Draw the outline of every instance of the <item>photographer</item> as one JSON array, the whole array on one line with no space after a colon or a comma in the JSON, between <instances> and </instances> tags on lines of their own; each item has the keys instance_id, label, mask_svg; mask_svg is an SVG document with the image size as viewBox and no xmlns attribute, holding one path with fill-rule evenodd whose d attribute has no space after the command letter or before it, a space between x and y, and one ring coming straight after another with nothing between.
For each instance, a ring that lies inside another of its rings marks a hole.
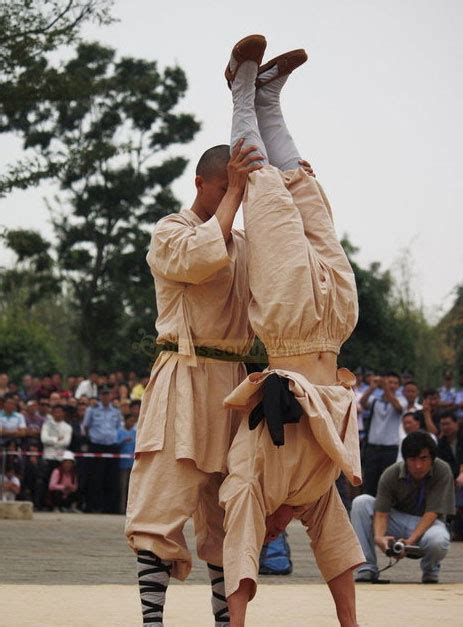
<instances>
[{"instance_id":1,"label":"photographer","mask_svg":"<svg viewBox=\"0 0 463 627\"><path fill-rule=\"evenodd\" d=\"M447 515L455 514L454 483L452 473L448 464L440 459L436 459L437 445L428 433L418 431L407 435L402 444L402 454L405 462L398 462L384 471L380 479L377 498L365 494L355 498L352 505L351 520L362 546L367 561L358 570L357 582L377 582L379 577L375 548L375 544L385 553L389 547L391 540L402 539L405 545L419 545L424 554L421 564L423 583L438 583L440 563L447 553L450 537L444 521Z\"/></svg>"},{"instance_id":2,"label":"photographer","mask_svg":"<svg viewBox=\"0 0 463 627\"><path fill-rule=\"evenodd\" d=\"M383 471L396 461L398 453L399 437L399 429L401 422L401 417L407 405L406 400L397 394L400 384L400 378L398 374L390 372L384 377L375 376L359 401L363 408L371 411L365 422L365 443L363 460L364 492L375 497L379 479ZM382 389L382 394L378 397L374 397L378 389Z\"/></svg>"}]
</instances>

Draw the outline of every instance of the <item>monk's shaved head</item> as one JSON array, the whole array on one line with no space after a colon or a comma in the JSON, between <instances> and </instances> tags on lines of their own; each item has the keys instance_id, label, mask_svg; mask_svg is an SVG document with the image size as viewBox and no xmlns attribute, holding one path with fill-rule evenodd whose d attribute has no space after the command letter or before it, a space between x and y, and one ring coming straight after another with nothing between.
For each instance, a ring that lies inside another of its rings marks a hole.
<instances>
[{"instance_id":1,"label":"monk's shaved head","mask_svg":"<svg viewBox=\"0 0 463 627\"><path fill-rule=\"evenodd\" d=\"M230 158L230 145L217 145L205 151L199 160L196 169L196 176L200 176L205 180L209 180L214 177L222 175L225 172L227 164Z\"/></svg>"}]
</instances>

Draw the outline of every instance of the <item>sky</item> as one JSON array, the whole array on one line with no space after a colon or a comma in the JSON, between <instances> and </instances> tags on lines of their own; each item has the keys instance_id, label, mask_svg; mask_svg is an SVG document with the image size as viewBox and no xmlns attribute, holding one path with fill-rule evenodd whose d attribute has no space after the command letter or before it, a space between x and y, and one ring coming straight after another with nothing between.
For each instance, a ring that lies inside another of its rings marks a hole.
<instances>
[{"instance_id":1,"label":"sky","mask_svg":"<svg viewBox=\"0 0 463 627\"><path fill-rule=\"evenodd\" d=\"M171 153L185 156L191 161L185 173L174 185L175 194L187 208L194 198L194 169L197 159L209 146L229 142L231 97L222 75L232 47L239 38L252 33L265 34L268 44L264 61L287 50L304 47L310 61L293 73L286 84L282 100L286 121L303 157L311 162L332 203L338 235L346 234L359 251L355 259L362 267L376 261L396 274L401 260L407 260L416 302L423 305L429 318L436 319L452 305L456 285L463 282L463 126L461 119L463 108L463 3L459 0L297 0L289 5L273 0L260 1L180 0L160 3L148 0L117 0L112 14L120 20L109 27L85 26L84 37L111 45L122 55L157 60L160 67L177 64L185 70L190 87L177 110L194 113L203 126L191 144L174 146ZM0 226L36 228L49 237L53 236L45 200L57 191L48 184L25 192L16 192L0 202ZM0 169L20 153L17 138L1 137ZM11 257L0 248L0 266L11 262Z\"/></svg>"}]
</instances>

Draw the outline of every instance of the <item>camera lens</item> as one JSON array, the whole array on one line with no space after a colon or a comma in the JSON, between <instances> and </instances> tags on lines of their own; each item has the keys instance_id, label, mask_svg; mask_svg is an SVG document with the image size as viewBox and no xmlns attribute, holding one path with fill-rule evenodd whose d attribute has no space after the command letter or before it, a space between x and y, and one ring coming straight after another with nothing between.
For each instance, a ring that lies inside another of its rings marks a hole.
<instances>
[{"instance_id":1,"label":"camera lens","mask_svg":"<svg viewBox=\"0 0 463 627\"><path fill-rule=\"evenodd\" d=\"M393 549L394 554L401 554L404 549L404 543L399 541L396 541L393 546L392 551Z\"/></svg>"}]
</instances>

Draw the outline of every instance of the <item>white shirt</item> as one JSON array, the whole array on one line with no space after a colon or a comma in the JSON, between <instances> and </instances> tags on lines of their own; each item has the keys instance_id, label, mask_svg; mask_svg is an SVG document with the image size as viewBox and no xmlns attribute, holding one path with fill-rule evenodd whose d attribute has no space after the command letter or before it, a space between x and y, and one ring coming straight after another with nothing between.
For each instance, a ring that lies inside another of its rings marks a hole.
<instances>
[{"instance_id":1,"label":"white shirt","mask_svg":"<svg viewBox=\"0 0 463 627\"><path fill-rule=\"evenodd\" d=\"M43 453L43 458L49 460L61 460L63 453L69 446L72 438L72 427L64 421L58 422L51 418L44 423L41 432L41 440L44 446Z\"/></svg>"},{"instance_id":2,"label":"white shirt","mask_svg":"<svg viewBox=\"0 0 463 627\"><path fill-rule=\"evenodd\" d=\"M96 384L87 379L82 381L78 386L75 393L75 398L78 399L82 396L86 396L89 398L98 398L98 388Z\"/></svg>"}]
</instances>

